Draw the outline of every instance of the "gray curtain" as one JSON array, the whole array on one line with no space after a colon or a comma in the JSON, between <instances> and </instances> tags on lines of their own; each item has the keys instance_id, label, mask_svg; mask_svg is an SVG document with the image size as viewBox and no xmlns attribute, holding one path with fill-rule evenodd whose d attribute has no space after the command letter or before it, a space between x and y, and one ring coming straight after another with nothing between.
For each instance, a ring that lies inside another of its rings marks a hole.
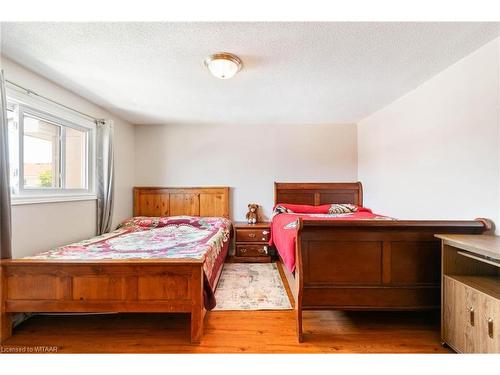
<instances>
[{"instance_id":1,"label":"gray curtain","mask_svg":"<svg viewBox=\"0 0 500 375\"><path fill-rule=\"evenodd\" d=\"M98 199L97 206L97 235L109 232L111 229L112 216L114 201L114 161L113 138L113 122L109 120L101 120L96 122L97 128L97 142L96 154L97 158L96 162L97 174L96 172L97 182L97 195Z\"/></svg>"},{"instance_id":2,"label":"gray curtain","mask_svg":"<svg viewBox=\"0 0 500 375\"><path fill-rule=\"evenodd\" d=\"M0 233L1 259L8 259L12 258L12 254L11 235L12 231L11 224L11 206L10 193L9 170L8 136L7 110L7 106L5 90L5 84L3 71L0 71Z\"/></svg>"}]
</instances>

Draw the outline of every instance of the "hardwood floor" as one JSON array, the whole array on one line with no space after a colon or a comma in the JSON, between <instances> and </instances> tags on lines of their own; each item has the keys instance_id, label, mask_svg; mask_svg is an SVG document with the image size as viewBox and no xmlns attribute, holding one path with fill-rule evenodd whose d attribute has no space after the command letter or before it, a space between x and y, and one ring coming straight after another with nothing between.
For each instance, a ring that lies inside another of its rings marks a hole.
<instances>
[{"instance_id":1,"label":"hardwood floor","mask_svg":"<svg viewBox=\"0 0 500 375\"><path fill-rule=\"evenodd\" d=\"M235 312L220 311L207 313L204 336L200 345L189 344L189 315L141 314L125 314L81 316L35 316L14 329L14 334L1 349L3 353L15 347L57 346L58 353L440 353L451 352L440 345L439 332L439 315L435 312L414 313L410 312L349 312L321 311L304 313L305 342L300 344L296 341L294 311L269 311Z\"/></svg>"}]
</instances>

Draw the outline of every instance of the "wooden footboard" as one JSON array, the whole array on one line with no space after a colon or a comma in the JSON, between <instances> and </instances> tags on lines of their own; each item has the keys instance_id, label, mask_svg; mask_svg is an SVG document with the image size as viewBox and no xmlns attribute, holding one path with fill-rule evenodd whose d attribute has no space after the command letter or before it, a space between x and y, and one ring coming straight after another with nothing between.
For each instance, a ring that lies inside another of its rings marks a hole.
<instances>
[{"instance_id":1,"label":"wooden footboard","mask_svg":"<svg viewBox=\"0 0 500 375\"><path fill-rule=\"evenodd\" d=\"M204 307L203 302L203 262L199 260L110 260L88 261L26 260L1 260L1 327L0 338L2 343L12 335L11 318L13 313L24 312L64 312L68 313L79 312L89 313L100 312L174 312L191 314L191 342L200 342L203 330Z\"/></svg>"},{"instance_id":2,"label":"wooden footboard","mask_svg":"<svg viewBox=\"0 0 500 375\"><path fill-rule=\"evenodd\" d=\"M323 221L299 219L296 249L296 268L294 278L294 291L298 339L302 342L302 311L324 309L355 310L418 310L440 308L440 243L434 236L435 233L457 233L482 234L487 228L485 221L387 221L383 220L349 221Z\"/></svg>"}]
</instances>

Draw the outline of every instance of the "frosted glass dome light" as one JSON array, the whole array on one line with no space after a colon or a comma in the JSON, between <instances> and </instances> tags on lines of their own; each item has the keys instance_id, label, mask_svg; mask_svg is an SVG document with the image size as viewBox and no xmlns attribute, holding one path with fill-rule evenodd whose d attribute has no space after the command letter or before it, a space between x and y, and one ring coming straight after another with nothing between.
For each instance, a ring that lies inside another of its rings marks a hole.
<instances>
[{"instance_id":1,"label":"frosted glass dome light","mask_svg":"<svg viewBox=\"0 0 500 375\"><path fill-rule=\"evenodd\" d=\"M232 77L240 70L241 70L242 64L241 60L235 55L225 52L213 54L205 60L205 65L215 77L222 79L228 79Z\"/></svg>"}]
</instances>

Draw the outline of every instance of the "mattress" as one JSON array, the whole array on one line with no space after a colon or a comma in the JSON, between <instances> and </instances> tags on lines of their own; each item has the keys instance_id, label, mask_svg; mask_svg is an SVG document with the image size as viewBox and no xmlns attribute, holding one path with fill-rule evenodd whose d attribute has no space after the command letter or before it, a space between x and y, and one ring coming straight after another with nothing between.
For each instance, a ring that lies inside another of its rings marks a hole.
<instances>
[{"instance_id":1,"label":"mattress","mask_svg":"<svg viewBox=\"0 0 500 375\"><path fill-rule=\"evenodd\" d=\"M26 258L31 259L90 261L115 259L119 260L134 259L192 259L203 260L203 266L205 283L205 308L210 309L215 306L214 288L216 280L228 251L231 228L231 223L227 218L214 217L174 216L172 217L133 217L121 223L115 231L89 239L36 254Z\"/></svg>"}]
</instances>

